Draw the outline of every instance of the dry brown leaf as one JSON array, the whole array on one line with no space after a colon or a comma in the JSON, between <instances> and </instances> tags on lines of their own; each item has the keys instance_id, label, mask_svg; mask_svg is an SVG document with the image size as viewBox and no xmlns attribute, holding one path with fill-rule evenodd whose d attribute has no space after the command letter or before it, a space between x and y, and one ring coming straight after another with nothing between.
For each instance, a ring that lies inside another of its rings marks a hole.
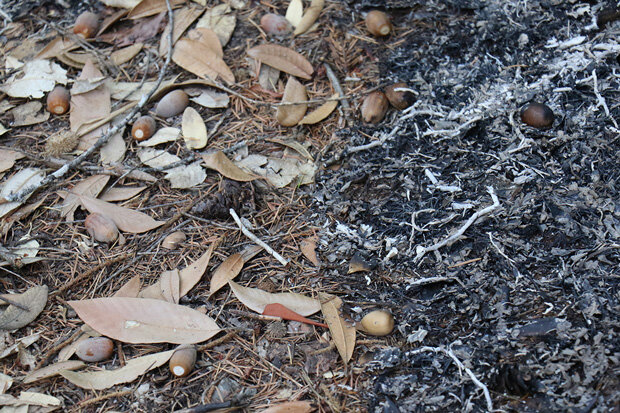
<instances>
[{"instance_id":1,"label":"dry brown leaf","mask_svg":"<svg viewBox=\"0 0 620 413\"><path fill-rule=\"evenodd\" d=\"M309 413L315 410L315 408L310 401L293 401L289 402L286 402L275 405L268 408L259 412L260 413Z\"/></svg>"},{"instance_id":2,"label":"dry brown leaf","mask_svg":"<svg viewBox=\"0 0 620 413\"><path fill-rule=\"evenodd\" d=\"M348 274L359 272L369 272L372 268L371 264L364 260L362 257L356 254L350 259L348 270Z\"/></svg>"},{"instance_id":3,"label":"dry brown leaf","mask_svg":"<svg viewBox=\"0 0 620 413\"><path fill-rule=\"evenodd\" d=\"M242 256L238 253L236 253L231 255L218 266L214 271L211 280L209 295L212 295L225 285L226 285L228 281L233 280L242 270L244 263Z\"/></svg>"},{"instance_id":4,"label":"dry brown leaf","mask_svg":"<svg viewBox=\"0 0 620 413\"><path fill-rule=\"evenodd\" d=\"M105 191L102 195L98 197L101 200L108 202L113 202L124 201L132 198L147 188L143 186L144 187L121 187L111 188Z\"/></svg>"},{"instance_id":5,"label":"dry brown leaf","mask_svg":"<svg viewBox=\"0 0 620 413\"><path fill-rule=\"evenodd\" d=\"M316 109L310 113L305 116L298 124L315 124L325 119L334 111L338 104L338 101L334 100L335 101L328 101L324 103ZM333 95L332 94L331 99L339 98L339 93L337 93Z\"/></svg>"},{"instance_id":6,"label":"dry brown leaf","mask_svg":"<svg viewBox=\"0 0 620 413\"><path fill-rule=\"evenodd\" d=\"M292 149L310 161L314 161L314 159L307 149L299 142L293 139L284 139L275 138L271 139L264 139L267 141L277 143Z\"/></svg>"},{"instance_id":7,"label":"dry brown leaf","mask_svg":"<svg viewBox=\"0 0 620 413\"><path fill-rule=\"evenodd\" d=\"M180 283L179 292L180 298L185 295L200 281L206 270L214 250L219 243L219 239L218 241L213 242L207 251L197 260L183 269L179 273ZM140 297L145 298L164 299L161 294L160 280L143 290L139 295Z\"/></svg>"},{"instance_id":8,"label":"dry brown leaf","mask_svg":"<svg viewBox=\"0 0 620 413\"><path fill-rule=\"evenodd\" d=\"M116 297L130 297L134 298L138 297L142 284L141 277L139 274L133 277L120 288L116 292L113 296Z\"/></svg>"},{"instance_id":9,"label":"dry brown leaf","mask_svg":"<svg viewBox=\"0 0 620 413\"><path fill-rule=\"evenodd\" d=\"M23 382L24 384L30 383L58 375L60 371L67 370L76 370L86 366L85 362L78 360L68 360L52 364L37 370L35 370L29 373L24 377Z\"/></svg>"},{"instance_id":10,"label":"dry brown leaf","mask_svg":"<svg viewBox=\"0 0 620 413\"><path fill-rule=\"evenodd\" d=\"M55 38L36 55L34 59L49 59L54 58L63 53L74 49L79 46L72 40L68 38L64 38L59 36Z\"/></svg>"},{"instance_id":11,"label":"dry brown leaf","mask_svg":"<svg viewBox=\"0 0 620 413\"><path fill-rule=\"evenodd\" d=\"M93 175L76 184L67 195L61 208L61 216L66 216L67 221L74 221L74 213L76 209L80 204L79 195L84 195L92 197L96 197L106 185L110 178L110 175Z\"/></svg>"},{"instance_id":12,"label":"dry brown leaf","mask_svg":"<svg viewBox=\"0 0 620 413\"><path fill-rule=\"evenodd\" d=\"M230 7L227 3L223 3L208 10L196 24L196 28L207 28L213 30L218 37L223 48L228 43L234 31L236 23L236 17L231 11Z\"/></svg>"},{"instance_id":13,"label":"dry brown leaf","mask_svg":"<svg viewBox=\"0 0 620 413\"><path fill-rule=\"evenodd\" d=\"M131 382L133 381L148 371L158 367L166 363L174 353L174 349L169 351L161 352L135 358L127 361L124 367L113 370L104 370L85 372L61 371L60 374L72 383L80 387L90 390L103 390L111 387L117 384Z\"/></svg>"},{"instance_id":14,"label":"dry brown leaf","mask_svg":"<svg viewBox=\"0 0 620 413\"><path fill-rule=\"evenodd\" d=\"M15 127L32 125L44 122L49 119L50 115L49 111L41 111L43 105L38 101L29 101L12 109L8 112L13 118L12 126Z\"/></svg>"},{"instance_id":15,"label":"dry brown leaf","mask_svg":"<svg viewBox=\"0 0 620 413\"><path fill-rule=\"evenodd\" d=\"M178 269L174 269L172 270L163 272L160 277L161 294L165 301L176 304L179 304L180 294L179 290L180 286L180 277Z\"/></svg>"},{"instance_id":16,"label":"dry brown leaf","mask_svg":"<svg viewBox=\"0 0 620 413\"><path fill-rule=\"evenodd\" d=\"M110 57L116 65L121 65L131 60L141 51L143 47L143 43L137 43L120 49L112 53Z\"/></svg>"},{"instance_id":17,"label":"dry brown leaf","mask_svg":"<svg viewBox=\"0 0 620 413\"><path fill-rule=\"evenodd\" d=\"M324 293L319 293L319 297L321 309L326 321L337 349L341 357L346 365L352 357L356 340L356 329L340 316L340 310L342 304L342 300L336 296Z\"/></svg>"},{"instance_id":18,"label":"dry brown leaf","mask_svg":"<svg viewBox=\"0 0 620 413\"><path fill-rule=\"evenodd\" d=\"M318 19L319 15L322 10L324 6L324 0L312 0L310 7L306 11L303 16L296 28L293 35L299 35L305 33L314 23Z\"/></svg>"},{"instance_id":19,"label":"dry brown leaf","mask_svg":"<svg viewBox=\"0 0 620 413\"><path fill-rule=\"evenodd\" d=\"M12 330L20 328L27 325L35 319L43 310L47 302L48 292L48 287L44 285L42 286L35 286L30 288L25 292L21 294L3 294L0 296L27 308L27 311L16 306L9 304L7 308L0 314L0 330ZM7 303L4 301L0 300L0 306Z\"/></svg>"},{"instance_id":20,"label":"dry brown leaf","mask_svg":"<svg viewBox=\"0 0 620 413\"><path fill-rule=\"evenodd\" d=\"M303 5L301 0L290 0L290 2L286 12L285 18L290 22L293 27L297 27L301 21L303 16Z\"/></svg>"},{"instance_id":21,"label":"dry brown leaf","mask_svg":"<svg viewBox=\"0 0 620 413\"><path fill-rule=\"evenodd\" d=\"M218 76L228 83L235 83L235 78L231 70L222 59L215 54L211 49L199 41L183 38L178 41L175 46L172 57L173 61L184 69L199 76L216 80Z\"/></svg>"},{"instance_id":22,"label":"dry brown leaf","mask_svg":"<svg viewBox=\"0 0 620 413\"><path fill-rule=\"evenodd\" d=\"M128 14L129 10L119 10L104 18L100 25L98 33L95 37L97 37L104 33L108 29L117 22ZM126 8L133 8L140 0L129 0L135 2L131 6ZM110 6L113 7L118 7L116 6Z\"/></svg>"},{"instance_id":23,"label":"dry brown leaf","mask_svg":"<svg viewBox=\"0 0 620 413\"><path fill-rule=\"evenodd\" d=\"M302 253L310 262L316 266L320 266L320 262L318 259L316 252L316 243L319 239L315 236L304 239L301 242L300 249Z\"/></svg>"},{"instance_id":24,"label":"dry brown leaf","mask_svg":"<svg viewBox=\"0 0 620 413\"><path fill-rule=\"evenodd\" d=\"M252 48L247 51L248 55L263 63L290 74L305 79L310 79L313 72L313 68L311 64L305 57L291 49L275 44L263 44Z\"/></svg>"},{"instance_id":25,"label":"dry brown leaf","mask_svg":"<svg viewBox=\"0 0 620 413\"><path fill-rule=\"evenodd\" d=\"M187 36L189 39L197 41L201 43L213 51L218 58L223 58L223 51L222 46L216 33L212 30L208 28L197 28L190 31Z\"/></svg>"},{"instance_id":26,"label":"dry brown leaf","mask_svg":"<svg viewBox=\"0 0 620 413\"><path fill-rule=\"evenodd\" d=\"M257 176L248 173L243 170L230 161L223 152L219 151L202 155L204 161L207 168L215 170L227 178L237 181L247 182L258 178Z\"/></svg>"},{"instance_id":27,"label":"dry brown leaf","mask_svg":"<svg viewBox=\"0 0 620 413\"><path fill-rule=\"evenodd\" d=\"M296 293L277 293L273 294L256 288L243 287L233 281L229 281L230 286L237 299L252 310L258 313L262 313L266 305L274 303L279 303L303 316L308 316L313 314L320 310L321 306L319 301L315 299Z\"/></svg>"},{"instance_id":28,"label":"dry brown leaf","mask_svg":"<svg viewBox=\"0 0 620 413\"><path fill-rule=\"evenodd\" d=\"M206 9L192 6L189 6L175 12L174 18L173 45L203 12ZM167 55L169 47L169 38L170 24L168 23L161 36L159 51L159 55L163 57Z\"/></svg>"},{"instance_id":29,"label":"dry brown leaf","mask_svg":"<svg viewBox=\"0 0 620 413\"><path fill-rule=\"evenodd\" d=\"M183 113L182 120L182 134L185 142L188 149L201 149L205 147L208 141L206 125L198 112L191 107L187 107Z\"/></svg>"},{"instance_id":30,"label":"dry brown leaf","mask_svg":"<svg viewBox=\"0 0 620 413\"><path fill-rule=\"evenodd\" d=\"M157 221L144 213L126 208L90 197L83 195L78 195L83 206L91 213L99 213L113 220L117 227L123 231L133 233L142 233L163 225L165 221Z\"/></svg>"},{"instance_id":31,"label":"dry brown leaf","mask_svg":"<svg viewBox=\"0 0 620 413\"><path fill-rule=\"evenodd\" d=\"M179 344L188 344L201 342L209 339L220 331L215 321L200 312L187 307L159 300L143 298L115 297L109 297L78 301L70 301L69 303L83 321L101 334L120 341L130 343L154 343L165 342Z\"/></svg>"},{"instance_id":32,"label":"dry brown leaf","mask_svg":"<svg viewBox=\"0 0 620 413\"><path fill-rule=\"evenodd\" d=\"M276 114L276 118L279 123L284 126L294 126L303 118L307 108L307 103L302 104L281 106L278 106ZM288 80L283 94L282 103L286 103L303 102L307 100L306 88L301 83L291 76Z\"/></svg>"},{"instance_id":33,"label":"dry brown leaf","mask_svg":"<svg viewBox=\"0 0 620 413\"><path fill-rule=\"evenodd\" d=\"M22 159L25 155L20 152L14 151L12 150L0 149L0 173L8 170L12 168L16 160Z\"/></svg>"},{"instance_id":34,"label":"dry brown leaf","mask_svg":"<svg viewBox=\"0 0 620 413\"><path fill-rule=\"evenodd\" d=\"M166 0L143 0L139 3L128 13L127 18L130 19L136 19L153 15L168 11L167 10ZM181 4L185 3L185 0L170 0L170 4L173 9L178 8Z\"/></svg>"}]
</instances>

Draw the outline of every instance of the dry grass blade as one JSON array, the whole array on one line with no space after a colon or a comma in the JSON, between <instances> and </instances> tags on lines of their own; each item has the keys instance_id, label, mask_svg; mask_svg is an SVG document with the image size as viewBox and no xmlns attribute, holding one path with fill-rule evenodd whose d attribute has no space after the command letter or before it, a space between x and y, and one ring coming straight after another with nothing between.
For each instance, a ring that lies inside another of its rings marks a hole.
<instances>
[{"instance_id":1,"label":"dry grass blade","mask_svg":"<svg viewBox=\"0 0 620 413\"><path fill-rule=\"evenodd\" d=\"M175 46L172 58L174 62L186 70L198 76L208 78L215 80L218 76L228 83L235 83L235 78L231 70L221 58L217 56L213 50L199 41L183 38L178 41Z\"/></svg>"},{"instance_id":2,"label":"dry grass blade","mask_svg":"<svg viewBox=\"0 0 620 413\"><path fill-rule=\"evenodd\" d=\"M309 413L316 410L310 401L293 401L277 404L259 412L260 413Z\"/></svg>"},{"instance_id":3,"label":"dry grass blade","mask_svg":"<svg viewBox=\"0 0 620 413\"><path fill-rule=\"evenodd\" d=\"M342 305L342 301L339 297L324 293L319 293L319 298L323 314L328 325L338 352L346 365L352 356L355 345L356 335L356 329L345 321L340 315L340 309Z\"/></svg>"},{"instance_id":4,"label":"dry grass blade","mask_svg":"<svg viewBox=\"0 0 620 413\"><path fill-rule=\"evenodd\" d=\"M312 64L303 56L291 49L281 46L273 44L264 44L252 48L247 51L248 55L268 65L297 77L309 80L313 72Z\"/></svg>"}]
</instances>

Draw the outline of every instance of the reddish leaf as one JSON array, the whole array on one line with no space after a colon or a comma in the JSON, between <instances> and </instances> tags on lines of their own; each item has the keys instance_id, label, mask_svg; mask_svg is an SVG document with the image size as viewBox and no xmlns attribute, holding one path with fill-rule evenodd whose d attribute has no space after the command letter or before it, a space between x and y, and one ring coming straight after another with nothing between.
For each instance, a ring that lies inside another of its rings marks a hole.
<instances>
[{"instance_id":1,"label":"reddish leaf","mask_svg":"<svg viewBox=\"0 0 620 413\"><path fill-rule=\"evenodd\" d=\"M262 314L264 315L280 317L280 318L288 320L301 322L321 327L328 328L326 324L321 323L308 319L293 311L289 309L283 305L278 303L273 303L265 306Z\"/></svg>"}]
</instances>

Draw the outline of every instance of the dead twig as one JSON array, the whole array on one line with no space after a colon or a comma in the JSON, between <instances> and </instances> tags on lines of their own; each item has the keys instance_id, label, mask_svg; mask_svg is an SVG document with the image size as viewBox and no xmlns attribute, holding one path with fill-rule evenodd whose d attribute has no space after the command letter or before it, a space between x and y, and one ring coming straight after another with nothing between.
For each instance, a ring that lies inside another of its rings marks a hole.
<instances>
[{"instance_id":1,"label":"dead twig","mask_svg":"<svg viewBox=\"0 0 620 413\"><path fill-rule=\"evenodd\" d=\"M264 242L246 228L241 221L239 217L232 207L231 209L230 207L229 212L244 235L261 247L275 258L284 266L288 265L288 261Z\"/></svg>"}]
</instances>

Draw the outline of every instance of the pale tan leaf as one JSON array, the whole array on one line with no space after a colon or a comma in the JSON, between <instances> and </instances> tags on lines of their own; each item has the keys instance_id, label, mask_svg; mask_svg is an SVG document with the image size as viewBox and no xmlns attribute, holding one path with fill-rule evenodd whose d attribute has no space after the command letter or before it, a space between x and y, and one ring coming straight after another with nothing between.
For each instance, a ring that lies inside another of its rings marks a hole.
<instances>
[{"instance_id":1,"label":"pale tan leaf","mask_svg":"<svg viewBox=\"0 0 620 413\"><path fill-rule=\"evenodd\" d=\"M262 313L266 305L274 303L279 303L303 316L308 316L313 314L320 310L321 306L319 301L315 299L296 293L278 293L274 294L255 288L243 287L233 281L229 281L229 284L236 297L245 305L252 310L258 313Z\"/></svg>"},{"instance_id":2,"label":"pale tan leaf","mask_svg":"<svg viewBox=\"0 0 620 413\"><path fill-rule=\"evenodd\" d=\"M310 80L313 72L313 68L311 64L305 57L291 49L275 44L263 44L249 49L247 53L252 57L268 65L292 75Z\"/></svg>"},{"instance_id":3,"label":"pale tan leaf","mask_svg":"<svg viewBox=\"0 0 620 413\"><path fill-rule=\"evenodd\" d=\"M204 45L213 51L218 58L223 58L223 53L222 46L216 33L212 30L208 28L200 27L189 31L187 35L189 39L197 41Z\"/></svg>"},{"instance_id":4,"label":"pale tan leaf","mask_svg":"<svg viewBox=\"0 0 620 413\"><path fill-rule=\"evenodd\" d=\"M78 195L84 195L92 197L97 197L98 195L110 179L110 175L93 175L76 184L67 195L61 208L61 216L66 217L66 221L73 221L76 208L80 205L80 201Z\"/></svg>"},{"instance_id":5,"label":"pale tan leaf","mask_svg":"<svg viewBox=\"0 0 620 413\"><path fill-rule=\"evenodd\" d=\"M22 159L25 155L20 152L4 149L0 149L0 173L8 170L12 168L16 160ZM1 124L0 127L1 130Z\"/></svg>"},{"instance_id":6,"label":"pale tan leaf","mask_svg":"<svg viewBox=\"0 0 620 413\"><path fill-rule=\"evenodd\" d=\"M320 262L318 259L316 251L316 243L319 239L315 236L304 239L301 242L300 249L302 253L310 262L316 266L320 266Z\"/></svg>"},{"instance_id":7,"label":"pale tan leaf","mask_svg":"<svg viewBox=\"0 0 620 413\"><path fill-rule=\"evenodd\" d=\"M180 297L184 296L200 281L206 270L211 258L213 252L219 242L219 240L212 243L208 250L197 260L183 269L179 273L180 282L179 293ZM145 298L164 299L161 294L161 288L159 279L156 283L144 289L139 295L140 297Z\"/></svg>"},{"instance_id":8,"label":"pale tan leaf","mask_svg":"<svg viewBox=\"0 0 620 413\"><path fill-rule=\"evenodd\" d=\"M297 27L301 21L303 16L303 7L302 0L291 0L287 9L285 17L291 24L293 27Z\"/></svg>"},{"instance_id":9,"label":"pale tan leaf","mask_svg":"<svg viewBox=\"0 0 620 413\"><path fill-rule=\"evenodd\" d=\"M154 168L158 168L165 167L169 165L180 161L180 158L163 150L159 150L151 148L146 148L138 150L137 154L139 158L142 163Z\"/></svg>"},{"instance_id":10,"label":"pale tan leaf","mask_svg":"<svg viewBox=\"0 0 620 413\"><path fill-rule=\"evenodd\" d=\"M316 410L310 401L291 401L277 404L259 412L260 413L309 413Z\"/></svg>"},{"instance_id":11,"label":"pale tan leaf","mask_svg":"<svg viewBox=\"0 0 620 413\"><path fill-rule=\"evenodd\" d=\"M240 252L241 257L244 263L246 263L251 259L254 257L263 250L263 248L257 245L250 245Z\"/></svg>"},{"instance_id":12,"label":"pale tan leaf","mask_svg":"<svg viewBox=\"0 0 620 413\"><path fill-rule=\"evenodd\" d=\"M137 145L142 146L149 147L158 145L158 144L170 142L177 140L180 135L181 131L177 128L169 127L165 127L156 131L156 133L149 139L141 142Z\"/></svg>"},{"instance_id":13,"label":"pale tan leaf","mask_svg":"<svg viewBox=\"0 0 620 413\"><path fill-rule=\"evenodd\" d=\"M6 129L2 123L0 123L0 136L1 136L5 133L11 129ZM0 162L0 167L2 164L0 160Z\"/></svg>"},{"instance_id":14,"label":"pale tan leaf","mask_svg":"<svg viewBox=\"0 0 620 413\"><path fill-rule=\"evenodd\" d=\"M142 233L163 225L165 221L157 221L145 214L141 212L122 207L103 201L83 195L78 195L83 206L91 213L99 213L111 219L121 231L133 233Z\"/></svg>"},{"instance_id":15,"label":"pale tan leaf","mask_svg":"<svg viewBox=\"0 0 620 413\"><path fill-rule=\"evenodd\" d=\"M188 6L176 11L174 17L174 29L172 38L174 44L193 23L206 9L192 6ZM159 48L159 55L163 57L166 56L169 48L169 40L170 24L168 23L161 36Z\"/></svg>"},{"instance_id":16,"label":"pale tan leaf","mask_svg":"<svg viewBox=\"0 0 620 413\"><path fill-rule=\"evenodd\" d=\"M22 305L27 311L16 306L10 304L4 311L0 313L0 330L12 330L20 328L27 325L35 319L42 311L47 303L48 291L48 287L44 285L42 286L35 286L30 288L25 292L21 294L2 294L1 296L12 302ZM5 301L0 300L0 304L5 304Z\"/></svg>"},{"instance_id":17,"label":"pale tan leaf","mask_svg":"<svg viewBox=\"0 0 620 413\"><path fill-rule=\"evenodd\" d=\"M136 5L140 3L140 0L101 0L102 3L109 7L114 7L130 9L134 8Z\"/></svg>"},{"instance_id":18,"label":"pale tan leaf","mask_svg":"<svg viewBox=\"0 0 620 413\"><path fill-rule=\"evenodd\" d=\"M306 148L299 142L293 139L284 139L275 138L271 139L265 139L266 141L277 143L292 149L309 160L314 161L313 157Z\"/></svg>"},{"instance_id":19,"label":"pale tan leaf","mask_svg":"<svg viewBox=\"0 0 620 413\"><path fill-rule=\"evenodd\" d=\"M203 149L207 144L208 139L206 126L202 118L198 112L191 107L187 107L183 113L182 120L182 132L184 140L188 149Z\"/></svg>"},{"instance_id":20,"label":"pale tan leaf","mask_svg":"<svg viewBox=\"0 0 620 413\"><path fill-rule=\"evenodd\" d=\"M38 101L30 101L11 109L8 113L14 118L12 125L15 127L32 125L44 122L49 119L50 115L49 111L41 111L43 105Z\"/></svg>"},{"instance_id":21,"label":"pale tan leaf","mask_svg":"<svg viewBox=\"0 0 620 413\"><path fill-rule=\"evenodd\" d=\"M200 19L196 24L196 28L207 28L214 31L218 37L223 48L228 43L234 31L236 23L236 19L235 15L231 13L231 8L227 3L223 3L208 10Z\"/></svg>"},{"instance_id":22,"label":"pale tan leaf","mask_svg":"<svg viewBox=\"0 0 620 413\"><path fill-rule=\"evenodd\" d=\"M12 194L18 192L22 189L32 185L37 185L45 178L45 173L41 170L37 168L24 168L13 175L3 183L0 189L0 200L6 200L7 197ZM12 202L0 202L0 217L4 217L4 216L18 207L24 202L22 201L16 201ZM24 201L30 197L29 194L24 200Z\"/></svg>"},{"instance_id":23,"label":"pale tan leaf","mask_svg":"<svg viewBox=\"0 0 620 413\"><path fill-rule=\"evenodd\" d=\"M312 0L310 7L306 11L303 16L296 28L293 35L299 35L305 33L314 23L318 19L319 15L322 10L324 6L324 0Z\"/></svg>"},{"instance_id":24,"label":"pale tan leaf","mask_svg":"<svg viewBox=\"0 0 620 413\"><path fill-rule=\"evenodd\" d=\"M223 93L219 93L212 90L203 90L198 96L190 98L190 100L202 106L209 108L224 108L228 107L230 100L228 94Z\"/></svg>"},{"instance_id":25,"label":"pale tan leaf","mask_svg":"<svg viewBox=\"0 0 620 413\"><path fill-rule=\"evenodd\" d=\"M59 407L61 404L61 400L53 396L47 395L42 393L26 391L21 391L18 400L21 403L28 405L43 406L41 407L50 406Z\"/></svg>"},{"instance_id":26,"label":"pale tan leaf","mask_svg":"<svg viewBox=\"0 0 620 413\"><path fill-rule=\"evenodd\" d=\"M103 390L111 387L117 384L131 382L133 381L148 371L158 367L166 363L174 353L174 349L169 351L161 352L135 358L127 361L124 367L113 370L104 370L88 372L83 372L61 371L60 374L72 383L85 389L92 390Z\"/></svg>"},{"instance_id":27,"label":"pale tan leaf","mask_svg":"<svg viewBox=\"0 0 620 413\"><path fill-rule=\"evenodd\" d=\"M211 49L200 42L184 38L179 40L175 46L172 58L174 62L186 70L199 76L216 80L218 76L228 83L235 83L235 78L232 72L225 62L214 53Z\"/></svg>"},{"instance_id":28,"label":"pale tan leaf","mask_svg":"<svg viewBox=\"0 0 620 413\"><path fill-rule=\"evenodd\" d=\"M305 116L298 124L315 124L325 119L334 111L338 104L337 100L332 101L328 101L324 103L316 109L310 113ZM335 99L339 97L339 93L332 95L330 99Z\"/></svg>"},{"instance_id":29,"label":"pale tan leaf","mask_svg":"<svg viewBox=\"0 0 620 413\"><path fill-rule=\"evenodd\" d=\"M136 19L153 15L168 11L167 10L166 0L142 0L131 10L127 16L127 18L132 19ZM173 9L178 7L186 1L184 0L170 0L170 4Z\"/></svg>"},{"instance_id":30,"label":"pale tan leaf","mask_svg":"<svg viewBox=\"0 0 620 413\"><path fill-rule=\"evenodd\" d=\"M78 360L68 360L52 364L37 370L35 370L29 373L24 377L23 382L24 384L30 383L58 375L60 371L67 370L76 370L86 366L85 362Z\"/></svg>"},{"instance_id":31,"label":"pale tan leaf","mask_svg":"<svg viewBox=\"0 0 620 413\"><path fill-rule=\"evenodd\" d=\"M233 280L242 270L244 263L242 256L238 252L230 256L219 265L214 271L211 280L209 295L212 295L225 285L226 285L228 281Z\"/></svg>"},{"instance_id":32,"label":"pale tan leaf","mask_svg":"<svg viewBox=\"0 0 620 413\"><path fill-rule=\"evenodd\" d=\"M178 304L180 296L179 292L180 284L180 278L178 269L174 269L172 270L163 272L160 277L161 294L165 301L176 304Z\"/></svg>"},{"instance_id":33,"label":"pale tan leaf","mask_svg":"<svg viewBox=\"0 0 620 413\"><path fill-rule=\"evenodd\" d=\"M340 309L342 305L342 301L339 297L324 293L319 293L319 297L321 309L326 321L337 349L346 366L352 356L356 340L356 329L340 316Z\"/></svg>"},{"instance_id":34,"label":"pale tan leaf","mask_svg":"<svg viewBox=\"0 0 620 413\"><path fill-rule=\"evenodd\" d=\"M170 181L171 188L190 188L203 183L207 176L206 172L200 164L200 161L187 165L183 165L169 169L166 172L165 178Z\"/></svg>"},{"instance_id":35,"label":"pale tan leaf","mask_svg":"<svg viewBox=\"0 0 620 413\"><path fill-rule=\"evenodd\" d=\"M19 72L15 74L0 86L0 90L4 91L8 95L12 97L40 98L43 97L44 93L52 90L57 83L66 84L68 80L66 74L66 70L56 63L51 62L47 60L37 59L26 63Z\"/></svg>"},{"instance_id":36,"label":"pale tan leaf","mask_svg":"<svg viewBox=\"0 0 620 413\"><path fill-rule=\"evenodd\" d=\"M276 118L279 123L284 126L294 126L303 118L307 108L307 103L292 105L278 106L276 114ZM305 86L303 85L292 76L288 80L283 94L282 103L286 103L303 102L307 100L307 95Z\"/></svg>"},{"instance_id":37,"label":"pale tan leaf","mask_svg":"<svg viewBox=\"0 0 620 413\"><path fill-rule=\"evenodd\" d=\"M204 161L207 168L215 170L227 178L237 181L243 181L241 182L251 181L258 178L256 176L248 173L243 170L230 161L223 152L219 151L202 155Z\"/></svg>"},{"instance_id":38,"label":"pale tan leaf","mask_svg":"<svg viewBox=\"0 0 620 413\"><path fill-rule=\"evenodd\" d=\"M164 342L180 344L198 343L209 339L220 331L215 321L200 312L187 307L159 300L143 298L115 297L109 297L78 301L70 301L69 303L83 321L101 334L120 341L130 343L153 343Z\"/></svg>"},{"instance_id":39,"label":"pale tan leaf","mask_svg":"<svg viewBox=\"0 0 620 413\"><path fill-rule=\"evenodd\" d=\"M139 296L142 284L141 277L139 274L133 277L120 288L116 292L113 296L116 297L130 297L135 298Z\"/></svg>"},{"instance_id":40,"label":"pale tan leaf","mask_svg":"<svg viewBox=\"0 0 620 413\"><path fill-rule=\"evenodd\" d=\"M100 149L100 159L101 163L107 165L119 162L121 161L126 151L126 145L122 135L124 131L124 127L120 132L115 134L111 136L107 143Z\"/></svg>"},{"instance_id":41,"label":"pale tan leaf","mask_svg":"<svg viewBox=\"0 0 620 413\"><path fill-rule=\"evenodd\" d=\"M126 47L113 52L110 56L113 62L117 65L121 65L131 60L141 51L143 47L143 43L136 43Z\"/></svg>"},{"instance_id":42,"label":"pale tan leaf","mask_svg":"<svg viewBox=\"0 0 620 413\"><path fill-rule=\"evenodd\" d=\"M55 38L36 55L34 59L50 59L56 57L64 52L69 51L78 47L78 45L71 39L60 36Z\"/></svg>"},{"instance_id":43,"label":"pale tan leaf","mask_svg":"<svg viewBox=\"0 0 620 413\"><path fill-rule=\"evenodd\" d=\"M118 10L111 14L106 16L101 23L98 31L95 37L98 37L104 33L113 25L123 18L128 14L129 10ZM110 6L113 7L124 7L130 9L134 7L140 0L128 0L128 2L133 2L133 4L126 6ZM116 0L119 1L123 0Z\"/></svg>"},{"instance_id":44,"label":"pale tan leaf","mask_svg":"<svg viewBox=\"0 0 620 413\"><path fill-rule=\"evenodd\" d=\"M111 188L105 191L102 195L98 197L101 200L108 202L113 202L124 201L132 198L147 188L143 186L141 187L119 187ZM94 197L96 195L89 195Z\"/></svg>"}]
</instances>

